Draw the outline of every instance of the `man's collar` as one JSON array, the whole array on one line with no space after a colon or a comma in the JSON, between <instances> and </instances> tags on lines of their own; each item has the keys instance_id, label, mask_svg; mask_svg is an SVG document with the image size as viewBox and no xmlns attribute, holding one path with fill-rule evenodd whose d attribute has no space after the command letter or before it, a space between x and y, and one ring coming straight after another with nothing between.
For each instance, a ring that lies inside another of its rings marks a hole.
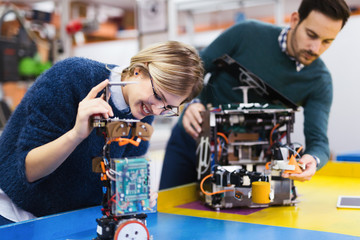
<instances>
[{"instance_id":1,"label":"man's collar","mask_svg":"<svg viewBox=\"0 0 360 240\"><path fill-rule=\"evenodd\" d=\"M287 49L287 38L290 28L291 27L285 27L281 32L278 38L279 44L282 52L284 52L291 60L295 61L296 65L296 71L298 72L302 70L305 66L306 65L304 65L298 61L293 57L288 54Z\"/></svg>"}]
</instances>

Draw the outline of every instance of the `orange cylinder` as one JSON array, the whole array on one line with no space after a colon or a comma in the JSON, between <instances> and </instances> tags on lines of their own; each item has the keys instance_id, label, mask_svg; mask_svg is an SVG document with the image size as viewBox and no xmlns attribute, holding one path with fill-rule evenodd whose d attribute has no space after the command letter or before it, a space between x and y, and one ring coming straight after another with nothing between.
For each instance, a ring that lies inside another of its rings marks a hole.
<instances>
[{"instance_id":1,"label":"orange cylinder","mask_svg":"<svg viewBox=\"0 0 360 240\"><path fill-rule=\"evenodd\" d=\"M252 185L252 200L254 203L261 204L266 204L270 203L270 183L268 182L253 182Z\"/></svg>"}]
</instances>

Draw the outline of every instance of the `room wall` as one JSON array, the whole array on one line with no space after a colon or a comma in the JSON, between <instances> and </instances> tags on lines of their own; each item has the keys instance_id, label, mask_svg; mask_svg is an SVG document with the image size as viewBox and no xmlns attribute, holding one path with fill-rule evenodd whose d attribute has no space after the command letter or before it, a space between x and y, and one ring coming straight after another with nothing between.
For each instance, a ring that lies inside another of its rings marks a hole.
<instances>
[{"instance_id":1,"label":"room wall","mask_svg":"<svg viewBox=\"0 0 360 240\"><path fill-rule=\"evenodd\" d=\"M360 56L360 16L352 16L347 24L338 36L328 51L324 53L323 58L329 69L332 74L334 87L334 95L333 104L330 117L328 134L330 141L330 149L336 154L340 154L346 152L355 150L360 151L360 109L358 105L360 102L360 96L359 92L360 86L360 64L359 60Z\"/></svg>"},{"instance_id":2,"label":"room wall","mask_svg":"<svg viewBox=\"0 0 360 240\"><path fill-rule=\"evenodd\" d=\"M360 111L357 105L360 101L360 96L359 92L360 86L360 69L359 65L360 47L360 16L352 16L341 32L340 32L330 48L321 56L332 75L334 92L333 101L329 121L328 135L330 144L330 150L332 154L332 159L336 159L337 155L349 152L360 151L360 126L358 125L360 118ZM293 141L304 143L303 128L303 117L302 112L297 112L294 133L292 137Z\"/></svg>"},{"instance_id":3,"label":"room wall","mask_svg":"<svg viewBox=\"0 0 360 240\"><path fill-rule=\"evenodd\" d=\"M360 69L359 65L360 47L360 16L352 16L347 24L329 49L324 53L322 57L329 69L333 77L334 91L334 97L329 122L329 128L328 132L332 156L335 160L336 155L350 151L360 150L360 126L358 126L360 115L360 111L357 105L360 101L360 94L358 93L360 88ZM84 45L74 48L73 53L76 56L83 56L109 63L113 63L122 65L126 65L131 56L137 52L138 48L138 43L134 40L117 41ZM302 112L297 112L296 117L295 130L291 140L304 144L303 127L303 119ZM210 43L222 30L218 30L195 35L194 41L203 44ZM160 130L161 134L159 137L162 141L168 137L168 125ZM187 40L186 36L181 36L178 40L186 42ZM161 147L166 143L161 144L157 143ZM357 3L353 0L348 2ZM360 3L360 0L356 0Z\"/></svg>"}]
</instances>

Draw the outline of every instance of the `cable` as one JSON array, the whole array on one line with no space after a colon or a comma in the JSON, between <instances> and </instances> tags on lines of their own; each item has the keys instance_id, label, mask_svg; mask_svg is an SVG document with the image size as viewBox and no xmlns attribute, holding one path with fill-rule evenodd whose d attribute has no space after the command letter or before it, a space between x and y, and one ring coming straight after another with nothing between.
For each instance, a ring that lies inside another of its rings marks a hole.
<instances>
[{"instance_id":1,"label":"cable","mask_svg":"<svg viewBox=\"0 0 360 240\"><path fill-rule=\"evenodd\" d=\"M274 145L273 144L272 136L274 132L280 125L281 124L276 124L273 128L270 133L269 142L270 142L270 146Z\"/></svg>"},{"instance_id":2,"label":"cable","mask_svg":"<svg viewBox=\"0 0 360 240\"><path fill-rule=\"evenodd\" d=\"M116 181L116 179L112 176L111 175L108 169L106 172L107 177L111 180L114 181ZM111 168L110 170L112 170Z\"/></svg>"},{"instance_id":3,"label":"cable","mask_svg":"<svg viewBox=\"0 0 360 240\"><path fill-rule=\"evenodd\" d=\"M218 159L220 160L223 149L227 150L226 145L228 142L229 142L228 139L224 133L218 132L217 134L218 138L217 136L217 141L219 149L218 154ZM221 139L222 138L223 138L225 142L225 145Z\"/></svg>"},{"instance_id":4,"label":"cable","mask_svg":"<svg viewBox=\"0 0 360 240\"><path fill-rule=\"evenodd\" d=\"M270 169L271 162L270 161L265 164L265 169L268 170Z\"/></svg>"},{"instance_id":5,"label":"cable","mask_svg":"<svg viewBox=\"0 0 360 240\"><path fill-rule=\"evenodd\" d=\"M219 138L217 138L218 147L219 149L218 154L218 158L219 160L222 153L222 149L221 142Z\"/></svg>"},{"instance_id":6,"label":"cable","mask_svg":"<svg viewBox=\"0 0 360 240\"><path fill-rule=\"evenodd\" d=\"M303 148L303 146L300 146L298 150L297 149L295 157L298 156L300 157L299 152L300 154L300 152Z\"/></svg>"},{"instance_id":7,"label":"cable","mask_svg":"<svg viewBox=\"0 0 360 240\"><path fill-rule=\"evenodd\" d=\"M222 137L222 139L223 137L225 141L228 145L228 139L224 133L218 132L217 135Z\"/></svg>"},{"instance_id":8,"label":"cable","mask_svg":"<svg viewBox=\"0 0 360 240\"><path fill-rule=\"evenodd\" d=\"M200 184L200 188L202 192L206 195L211 196L217 194L226 192L235 191L235 189L231 189L223 190L211 193L207 192L203 189L203 185L206 179L207 179L213 176L213 174L208 174L210 175L205 176L202 180Z\"/></svg>"},{"instance_id":9,"label":"cable","mask_svg":"<svg viewBox=\"0 0 360 240\"><path fill-rule=\"evenodd\" d=\"M116 138L108 140L107 143L108 145L112 143L113 142L118 142L119 146L122 146L130 143L131 144L137 147L138 145L139 147L140 142L134 140L134 137L130 138L132 139L124 138L118 137L120 138Z\"/></svg>"}]
</instances>

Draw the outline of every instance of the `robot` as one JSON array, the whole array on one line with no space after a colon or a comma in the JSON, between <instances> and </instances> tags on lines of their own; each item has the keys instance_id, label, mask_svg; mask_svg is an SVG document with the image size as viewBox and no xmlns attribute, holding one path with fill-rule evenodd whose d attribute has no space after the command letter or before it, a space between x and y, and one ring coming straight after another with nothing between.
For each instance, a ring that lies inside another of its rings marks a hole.
<instances>
[{"instance_id":1,"label":"robot","mask_svg":"<svg viewBox=\"0 0 360 240\"><path fill-rule=\"evenodd\" d=\"M128 144L138 146L141 141L148 141L153 133L153 129L151 125L134 119L121 119L115 118L105 119L98 115L93 117L92 124L96 129L98 134L105 137L105 143L102 156L93 158L93 172L100 173L103 186L102 217L97 219L97 236L95 240L110 240L130 239L147 240L152 239L146 226L147 213L153 211L150 207L150 185L149 178L150 174L149 167L149 161L146 157L126 158L122 159L110 157L110 144L116 142L121 146ZM109 91L107 86L103 92L107 102L109 98ZM118 84L122 86L129 83L123 82Z\"/></svg>"},{"instance_id":2,"label":"robot","mask_svg":"<svg viewBox=\"0 0 360 240\"><path fill-rule=\"evenodd\" d=\"M246 69L229 56L225 55L214 62L222 70L239 79L240 85L239 89L243 91L243 103L225 104L215 108L210 106L202 114L203 119L202 132L197 142L197 177L199 184L201 200L207 205L218 210L222 208L245 207L254 208L275 205L295 205L297 195L293 180L282 178L282 172L293 173L300 173L303 167L298 162L302 153L302 146L292 143L290 135L293 131L294 117L297 106L255 75ZM256 103L248 103L247 92L252 89L269 102L264 104Z\"/></svg>"}]
</instances>

